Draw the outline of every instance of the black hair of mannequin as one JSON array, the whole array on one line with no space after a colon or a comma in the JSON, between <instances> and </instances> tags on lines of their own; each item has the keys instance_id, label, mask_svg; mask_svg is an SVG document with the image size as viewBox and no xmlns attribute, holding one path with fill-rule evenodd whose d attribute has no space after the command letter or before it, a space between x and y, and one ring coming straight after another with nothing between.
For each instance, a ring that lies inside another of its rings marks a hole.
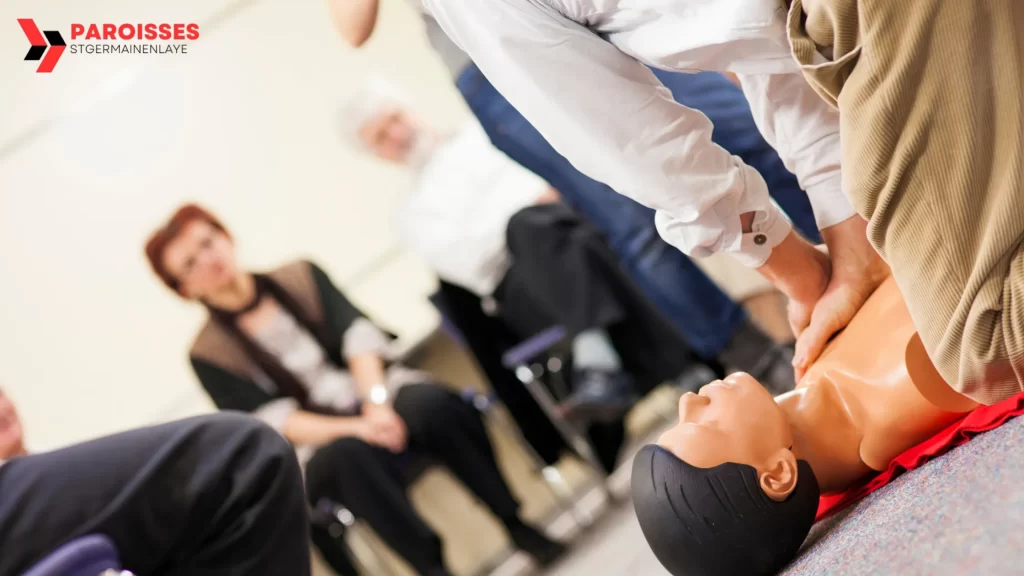
<instances>
[{"instance_id":1,"label":"black hair of mannequin","mask_svg":"<svg viewBox=\"0 0 1024 576\"><path fill-rule=\"evenodd\" d=\"M759 576L775 574L794 558L814 523L820 493L817 480L806 461L798 460L798 485L785 501L777 502L769 498L760 487L755 469L747 465L728 463L706 469L691 466L659 446L647 445L634 458L632 473L632 490L634 507L645 538L660 562L674 576Z\"/></svg>"}]
</instances>

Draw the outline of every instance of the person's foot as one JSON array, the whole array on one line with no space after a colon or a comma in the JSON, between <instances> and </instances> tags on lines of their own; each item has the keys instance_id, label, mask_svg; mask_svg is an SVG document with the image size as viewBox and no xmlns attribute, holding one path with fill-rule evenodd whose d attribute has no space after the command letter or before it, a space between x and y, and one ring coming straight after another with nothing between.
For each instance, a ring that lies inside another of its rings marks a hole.
<instances>
[{"instance_id":1,"label":"person's foot","mask_svg":"<svg viewBox=\"0 0 1024 576\"><path fill-rule=\"evenodd\" d=\"M695 362L688 365L680 375L675 379L676 387L683 392L696 392L703 386L717 379L724 377L719 375L711 368L703 363Z\"/></svg>"},{"instance_id":2,"label":"person's foot","mask_svg":"<svg viewBox=\"0 0 1024 576\"><path fill-rule=\"evenodd\" d=\"M566 552L566 546L550 539L538 530L517 520L506 524L510 537L515 546L530 555L540 567L548 567Z\"/></svg>"},{"instance_id":3,"label":"person's foot","mask_svg":"<svg viewBox=\"0 0 1024 576\"><path fill-rule=\"evenodd\" d=\"M591 369L575 371L573 379L573 392L559 406L560 415L568 419L580 422L613 422L621 418L633 407L637 400L632 378L624 372L611 372Z\"/></svg>"},{"instance_id":4,"label":"person's foot","mask_svg":"<svg viewBox=\"0 0 1024 576\"><path fill-rule=\"evenodd\" d=\"M795 388L796 378L793 363L793 353L791 348L784 346L776 346L762 358L763 368L755 376L770 393L774 396L791 391Z\"/></svg>"},{"instance_id":5,"label":"person's foot","mask_svg":"<svg viewBox=\"0 0 1024 576\"><path fill-rule=\"evenodd\" d=\"M795 375L792 364L792 354L789 348L775 343L748 320L738 328L724 350L720 353L718 360L730 370L738 370L748 373L756 379L770 392L774 395L792 390L795 386Z\"/></svg>"}]
</instances>

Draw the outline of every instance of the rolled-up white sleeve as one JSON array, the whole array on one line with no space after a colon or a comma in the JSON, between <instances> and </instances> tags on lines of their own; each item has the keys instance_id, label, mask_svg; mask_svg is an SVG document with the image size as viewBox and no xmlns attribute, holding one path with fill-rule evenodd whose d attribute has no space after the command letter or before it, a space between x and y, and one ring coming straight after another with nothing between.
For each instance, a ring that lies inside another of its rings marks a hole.
<instances>
[{"instance_id":1,"label":"rolled-up white sleeve","mask_svg":"<svg viewBox=\"0 0 1024 576\"><path fill-rule=\"evenodd\" d=\"M843 191L842 181L839 113L819 96L799 73L768 75L739 75L740 83L750 104L754 119L764 137L776 150L787 168L796 175L801 186L808 194L818 227L823 229L839 223L855 215L855 211Z\"/></svg>"},{"instance_id":2,"label":"rolled-up white sleeve","mask_svg":"<svg viewBox=\"0 0 1024 576\"><path fill-rule=\"evenodd\" d=\"M759 173L711 141L712 125L702 113L680 106L647 68L602 38L536 0L425 0L425 4L451 38L463 48L500 92L581 172L658 211L657 226L664 239L689 255L701 257L717 252L731 252L748 266L759 267L792 227L770 200L765 182ZM752 232L743 234L739 214L754 212Z\"/></svg>"}]
</instances>

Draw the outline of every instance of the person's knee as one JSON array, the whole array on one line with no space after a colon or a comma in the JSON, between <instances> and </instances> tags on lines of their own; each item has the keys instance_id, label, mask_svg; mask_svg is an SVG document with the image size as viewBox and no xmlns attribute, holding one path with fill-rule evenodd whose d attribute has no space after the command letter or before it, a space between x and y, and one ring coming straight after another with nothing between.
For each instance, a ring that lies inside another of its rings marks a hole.
<instances>
[{"instance_id":1,"label":"person's knee","mask_svg":"<svg viewBox=\"0 0 1024 576\"><path fill-rule=\"evenodd\" d=\"M307 480L324 476L336 476L339 470L354 470L362 468L367 461L376 457L380 449L376 448L358 437L342 437L334 440L317 451L307 464Z\"/></svg>"},{"instance_id":2,"label":"person's knee","mask_svg":"<svg viewBox=\"0 0 1024 576\"><path fill-rule=\"evenodd\" d=\"M1021 317L1024 308L1009 306L1001 310L986 305L987 310L980 314L953 315L944 323L926 322L918 326L920 337L929 358L939 376L957 392L978 403L991 405L1021 392L1024 387L1024 352L1021 339L1012 324L1012 319Z\"/></svg>"},{"instance_id":3,"label":"person's knee","mask_svg":"<svg viewBox=\"0 0 1024 576\"><path fill-rule=\"evenodd\" d=\"M239 412L224 411L206 416L202 416L197 418L204 434L213 436L225 440L236 437L242 437L250 439L270 452L292 453L291 446L280 434L260 420Z\"/></svg>"},{"instance_id":4,"label":"person's knee","mask_svg":"<svg viewBox=\"0 0 1024 576\"><path fill-rule=\"evenodd\" d=\"M953 382L953 388L970 399L985 405L994 404L1021 392L1024 387L1024 354L1012 355L1006 343L1005 329L997 324L994 329L990 328L973 332L967 327L957 355L939 356L935 363L941 375L952 374L954 378L946 377L947 382Z\"/></svg>"},{"instance_id":5,"label":"person's knee","mask_svg":"<svg viewBox=\"0 0 1024 576\"><path fill-rule=\"evenodd\" d=\"M292 475L297 479L302 476L293 448L284 437L272 428L256 418L235 412L220 412L195 418L194 430L199 438L198 446L205 450L215 447L236 453L241 458L257 465L270 465L282 475Z\"/></svg>"},{"instance_id":6,"label":"person's knee","mask_svg":"<svg viewBox=\"0 0 1024 576\"><path fill-rule=\"evenodd\" d=\"M395 400L394 408L408 426L413 427L446 421L446 415L451 415L455 412L465 407L465 403L452 392L443 386L434 384L417 384L403 387Z\"/></svg>"},{"instance_id":7,"label":"person's knee","mask_svg":"<svg viewBox=\"0 0 1024 576\"><path fill-rule=\"evenodd\" d=\"M332 500L343 500L346 493L366 481L368 469L375 465L374 460L380 457L381 450L356 437L344 437L335 440L317 450L306 465L305 481L309 504L315 507L325 494L329 494Z\"/></svg>"}]
</instances>

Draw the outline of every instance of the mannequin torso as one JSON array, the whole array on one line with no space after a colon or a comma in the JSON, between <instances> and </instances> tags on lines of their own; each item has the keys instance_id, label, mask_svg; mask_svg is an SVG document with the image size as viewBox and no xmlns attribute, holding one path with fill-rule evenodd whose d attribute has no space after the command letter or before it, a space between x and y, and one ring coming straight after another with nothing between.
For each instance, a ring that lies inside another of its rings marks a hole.
<instances>
[{"instance_id":1,"label":"mannequin torso","mask_svg":"<svg viewBox=\"0 0 1024 576\"><path fill-rule=\"evenodd\" d=\"M952 390L938 375L925 352L895 282L890 278L877 289L843 332L838 334L792 392L774 398L752 377L741 372L704 386L697 394L687 393L679 400L680 423L663 434L656 445L644 447L634 459L632 474L633 504L645 536L661 563L673 574L696 576L768 575L776 573L795 556L814 522L821 494L845 490L874 471L885 470L895 457L940 432L977 405Z\"/></svg>"},{"instance_id":2,"label":"mannequin torso","mask_svg":"<svg viewBox=\"0 0 1024 576\"><path fill-rule=\"evenodd\" d=\"M958 410L944 410L929 402L922 392L947 386L936 372L915 368L914 357L908 363L908 351L915 340L916 331L895 282L890 278L872 296L851 323L827 348L801 381L797 390L780 396L776 400L790 422L794 440L793 451L797 458L808 460L824 493L843 489L869 472L884 470L896 456L940 431L976 405L967 404Z\"/></svg>"}]
</instances>

